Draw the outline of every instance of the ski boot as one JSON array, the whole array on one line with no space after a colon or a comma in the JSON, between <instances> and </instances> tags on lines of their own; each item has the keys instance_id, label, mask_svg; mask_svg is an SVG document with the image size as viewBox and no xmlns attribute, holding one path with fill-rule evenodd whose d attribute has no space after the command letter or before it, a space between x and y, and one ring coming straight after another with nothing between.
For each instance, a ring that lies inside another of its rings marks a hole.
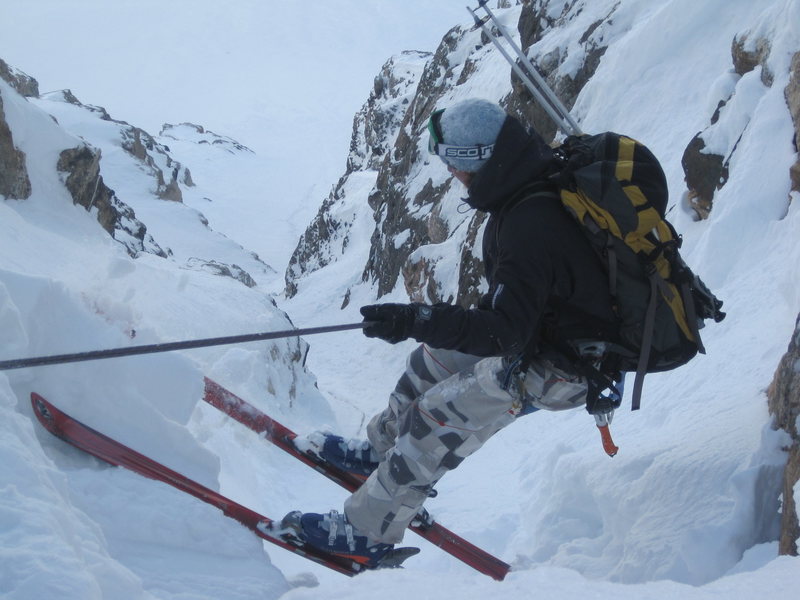
<instances>
[{"instance_id":1,"label":"ski boot","mask_svg":"<svg viewBox=\"0 0 800 600\"><path fill-rule=\"evenodd\" d=\"M304 438L295 438L294 443L299 450L311 454L340 469L355 476L361 480L366 480L369 476L379 465L379 457L368 441L354 439L346 440L340 436L329 433L315 432Z\"/></svg>"},{"instance_id":2,"label":"ski boot","mask_svg":"<svg viewBox=\"0 0 800 600\"><path fill-rule=\"evenodd\" d=\"M368 537L360 534L349 522L344 514L332 509L329 514L305 513L294 511L286 515L280 525L283 539L290 542L297 542L308 545L328 554L354 561L366 569L397 568L408 558L418 553L420 549L412 547L396 548L391 544L370 543Z\"/></svg>"}]
</instances>

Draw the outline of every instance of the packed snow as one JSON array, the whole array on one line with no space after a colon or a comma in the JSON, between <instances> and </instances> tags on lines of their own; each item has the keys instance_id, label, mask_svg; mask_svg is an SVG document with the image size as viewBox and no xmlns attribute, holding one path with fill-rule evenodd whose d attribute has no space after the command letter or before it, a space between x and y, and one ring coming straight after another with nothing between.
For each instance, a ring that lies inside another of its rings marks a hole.
<instances>
[{"instance_id":1,"label":"packed snow","mask_svg":"<svg viewBox=\"0 0 800 600\"><path fill-rule=\"evenodd\" d=\"M444 480L427 506L440 522L514 566L504 583L492 581L409 533L403 543L423 548L402 570L373 572L349 579L263 542L218 510L161 483L104 464L50 436L35 420L28 399L32 390L96 429L268 516L341 508L345 492L201 401L203 376L211 377L301 433L328 428L348 437L363 436L365 420L382 407L414 343L391 346L353 332L181 352L0 372L0 597L12 599L403 599L418 597L501 598L736 599L797 597L800 582L797 558L776 556L785 435L771 429L765 393L800 312L800 197L790 194L788 172L796 157L783 91L788 81L788 58L800 49L799 1L624 0L606 36L612 43L573 111L587 130L621 130L647 143L664 163L672 195L670 219L685 236L684 255L725 303L728 319L703 331L708 354L676 372L647 377L642 411L619 410L611 428L621 451L612 461L603 453L593 420L583 412L531 415L506 429ZM38 79L43 97L26 101L0 80L2 104L16 144L26 155L34 194L27 200L0 199L0 360L105 348L360 321L358 306L376 301L374 288L359 283L374 223L365 201L373 182L368 172L350 182L343 214L353 214L350 242L337 261L306 276L296 298L283 298L283 272L300 235L345 167L353 115L367 98L374 78L388 57L408 49L433 51L451 25L471 25L463 0L307 0L303 2L134 2L5 0L0 8L0 58ZM103 151L103 179L135 212L170 258L143 253L134 259L82 207L74 206L54 165L60 152L83 139ZM145 129L190 171L197 186L183 188L183 204L158 200L148 171L120 150L120 125L48 92L70 88L83 103L104 106L113 118ZM718 195L709 221L695 221L685 202L680 158L690 138L706 127L720 100L732 95L716 125L703 133L708 147L731 157L730 179ZM772 38L772 87L762 84L759 69L740 78L731 72L730 45L734 35L748 31ZM486 48L476 51L484 70L446 97L448 102L471 96L499 99L510 86L503 60ZM542 40L540 51L578 52L574 35L610 12L616 2L587 2L574 21ZM209 260L241 267L256 280L253 288L202 267ZM463 221L453 197L444 219ZM520 7L497 11L513 27ZM381 301L407 300L401 286ZM549 9L556 18L567 3L552 1Z\"/></svg>"}]
</instances>

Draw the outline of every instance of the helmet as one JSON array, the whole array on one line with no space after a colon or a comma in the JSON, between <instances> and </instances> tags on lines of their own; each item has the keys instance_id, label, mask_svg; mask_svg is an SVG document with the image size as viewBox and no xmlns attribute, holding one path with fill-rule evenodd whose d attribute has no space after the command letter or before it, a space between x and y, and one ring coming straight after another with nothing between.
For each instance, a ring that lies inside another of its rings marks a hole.
<instances>
[{"instance_id":1,"label":"helmet","mask_svg":"<svg viewBox=\"0 0 800 600\"><path fill-rule=\"evenodd\" d=\"M458 170L468 172L476 172L483 167L492 155L497 137L507 116L504 110L495 103L480 99L467 99L445 109L434 111L429 121L429 152L437 155L448 165Z\"/></svg>"}]
</instances>

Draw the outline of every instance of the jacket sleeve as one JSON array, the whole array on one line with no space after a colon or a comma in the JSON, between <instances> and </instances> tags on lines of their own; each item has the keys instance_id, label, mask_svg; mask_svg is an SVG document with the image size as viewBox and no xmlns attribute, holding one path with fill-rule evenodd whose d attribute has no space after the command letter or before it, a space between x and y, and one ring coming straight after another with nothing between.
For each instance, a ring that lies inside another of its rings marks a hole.
<instances>
[{"instance_id":1,"label":"jacket sleeve","mask_svg":"<svg viewBox=\"0 0 800 600\"><path fill-rule=\"evenodd\" d=\"M498 232L497 251L490 280L489 302L483 301L480 308L470 309L448 304L437 304L420 313L412 329L412 338L436 348L451 349L478 356L495 356L515 354L529 347L534 337L538 335L542 316L553 286L553 265L547 246L547 235L537 235L528 219L505 216Z\"/></svg>"}]
</instances>

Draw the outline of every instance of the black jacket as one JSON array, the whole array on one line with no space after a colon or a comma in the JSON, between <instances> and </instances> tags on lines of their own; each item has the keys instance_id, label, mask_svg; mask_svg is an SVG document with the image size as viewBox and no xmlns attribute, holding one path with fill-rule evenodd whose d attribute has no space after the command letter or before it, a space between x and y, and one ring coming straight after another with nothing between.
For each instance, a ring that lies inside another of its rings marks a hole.
<instances>
[{"instance_id":1,"label":"black jacket","mask_svg":"<svg viewBox=\"0 0 800 600\"><path fill-rule=\"evenodd\" d=\"M517 120L509 117L500 132L493 155L484 167L476 173L469 187L467 202L473 208L490 213L483 237L483 258L489 289L477 308L469 309L447 304L433 305L429 320L415 324L413 337L436 348L452 349L479 356L496 356L523 353L528 357L543 355L559 357L555 347L562 341L581 338L606 339L615 329L607 275L578 225L562 205L548 177L554 169L552 152L538 135L530 135Z\"/></svg>"}]
</instances>

